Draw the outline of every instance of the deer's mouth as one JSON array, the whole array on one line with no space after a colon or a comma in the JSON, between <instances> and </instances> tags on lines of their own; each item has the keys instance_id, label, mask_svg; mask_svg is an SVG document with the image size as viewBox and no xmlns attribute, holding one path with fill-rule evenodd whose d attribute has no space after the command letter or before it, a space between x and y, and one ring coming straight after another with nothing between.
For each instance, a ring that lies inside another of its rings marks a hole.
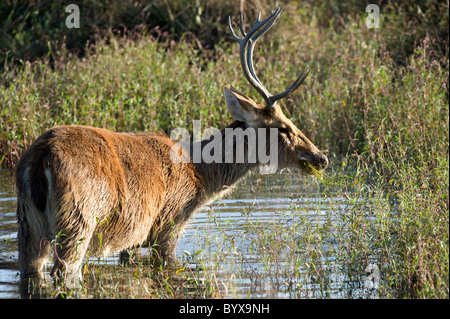
<instances>
[{"instance_id":1,"label":"deer's mouth","mask_svg":"<svg viewBox=\"0 0 450 319\"><path fill-rule=\"evenodd\" d=\"M322 171L329 165L327 157L324 154L320 153L319 154L312 156L304 156L306 155L300 156L299 160L300 168L304 170L307 174L313 175L322 174Z\"/></svg>"},{"instance_id":2,"label":"deer's mouth","mask_svg":"<svg viewBox=\"0 0 450 319\"><path fill-rule=\"evenodd\" d=\"M305 160L300 160L299 163L299 168L304 172L310 175L319 176L321 176L323 173L324 168L323 165L319 164L315 164L311 161Z\"/></svg>"}]
</instances>

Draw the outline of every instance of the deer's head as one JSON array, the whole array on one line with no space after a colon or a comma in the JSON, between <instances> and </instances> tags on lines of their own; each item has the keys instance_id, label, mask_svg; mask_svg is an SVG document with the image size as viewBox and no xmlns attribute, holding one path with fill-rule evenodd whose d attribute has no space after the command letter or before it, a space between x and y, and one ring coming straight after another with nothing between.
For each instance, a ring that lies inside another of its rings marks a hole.
<instances>
[{"instance_id":1,"label":"deer's head","mask_svg":"<svg viewBox=\"0 0 450 319\"><path fill-rule=\"evenodd\" d=\"M242 23L242 16L240 28L243 38L237 37L232 28L230 18L228 21L228 25L233 38L240 44L240 59L244 75L251 84L265 100L265 104L259 104L247 97L230 86L225 88L225 96L227 107L233 117L238 121L245 122L248 127L259 128L276 128L278 131L278 168L292 167L299 168L308 173L312 172L310 165L319 170L325 169L328 164L328 159L283 113L277 101L289 95L301 85L307 76L309 72L303 71L297 79L283 92L275 95L271 94L263 85L255 73L252 60L254 46L259 37L269 30L284 8L280 7L265 20L261 21L259 14L255 23L251 29L246 33L243 28Z\"/></svg>"}]
</instances>

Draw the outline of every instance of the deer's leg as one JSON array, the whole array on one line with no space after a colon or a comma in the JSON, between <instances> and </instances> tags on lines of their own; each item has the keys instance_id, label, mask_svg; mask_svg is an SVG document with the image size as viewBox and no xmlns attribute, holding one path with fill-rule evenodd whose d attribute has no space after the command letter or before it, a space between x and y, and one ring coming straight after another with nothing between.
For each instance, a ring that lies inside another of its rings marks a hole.
<instances>
[{"instance_id":1,"label":"deer's leg","mask_svg":"<svg viewBox=\"0 0 450 319\"><path fill-rule=\"evenodd\" d=\"M164 232L160 233L157 239L150 242L152 250L153 261L155 265L161 264L165 266L171 266L175 261L175 254L176 248L178 241L179 236L181 232L172 228Z\"/></svg>"},{"instance_id":2,"label":"deer's leg","mask_svg":"<svg viewBox=\"0 0 450 319\"><path fill-rule=\"evenodd\" d=\"M58 275L63 278L67 287L71 289L78 288L82 280L81 266L88 249L91 238L92 238L95 226L87 223L80 223L77 228L67 228L60 231L52 244L52 248L54 253L54 265L50 276L54 276Z\"/></svg>"},{"instance_id":3,"label":"deer's leg","mask_svg":"<svg viewBox=\"0 0 450 319\"><path fill-rule=\"evenodd\" d=\"M44 214L35 207L28 198L24 199L22 194L19 193L17 210L19 227L18 230L18 240L19 262L21 277L24 279L33 278L40 279L44 278L42 271L43 266L49 253L50 243L48 239L48 231L46 226L47 224L44 217Z\"/></svg>"}]
</instances>

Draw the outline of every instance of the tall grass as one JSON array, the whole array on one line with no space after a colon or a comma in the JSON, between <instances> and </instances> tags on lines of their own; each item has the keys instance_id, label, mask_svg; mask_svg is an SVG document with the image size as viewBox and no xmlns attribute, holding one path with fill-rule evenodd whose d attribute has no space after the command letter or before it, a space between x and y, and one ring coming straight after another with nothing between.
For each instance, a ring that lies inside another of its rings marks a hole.
<instances>
[{"instance_id":1,"label":"tall grass","mask_svg":"<svg viewBox=\"0 0 450 319\"><path fill-rule=\"evenodd\" d=\"M383 7L380 29L368 29L365 24L364 6L354 5L299 3L288 4L279 24L259 43L255 53L256 69L262 81L274 92L283 90L302 68L309 67L311 74L298 93L281 104L285 111L304 133L330 156L332 166L322 190L324 195L337 190L354 204L341 217L338 228L308 228L324 238L340 242L336 251L347 274L365 273L362 267L372 260L379 266L384 279L382 288L386 297L448 298L449 290L448 247L449 236L448 191L449 139L448 66L448 39L440 38L448 25L448 2L427 1L421 7L390 4ZM65 46L54 44L47 57L20 65L5 64L0 85L0 161L3 167L13 167L24 150L43 132L54 125L69 124L91 125L121 131L164 130L167 134L173 128L179 126L190 128L193 119L201 119L204 126L221 127L230 120L222 94L223 86L231 84L251 96L257 97L241 75L237 46L225 39L216 41L212 51L205 50L197 36L184 31L175 41L169 37L140 35L131 38L109 36L87 48L84 58L73 56ZM311 242L318 237L311 236L305 246L318 247ZM221 7L223 13L232 12L230 8Z\"/></svg>"}]
</instances>

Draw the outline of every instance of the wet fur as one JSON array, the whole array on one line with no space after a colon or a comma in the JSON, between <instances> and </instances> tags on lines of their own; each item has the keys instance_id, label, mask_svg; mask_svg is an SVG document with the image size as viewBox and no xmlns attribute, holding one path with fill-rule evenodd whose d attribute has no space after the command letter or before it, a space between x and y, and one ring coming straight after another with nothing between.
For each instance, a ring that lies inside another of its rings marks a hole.
<instances>
[{"instance_id":1,"label":"wet fur","mask_svg":"<svg viewBox=\"0 0 450 319\"><path fill-rule=\"evenodd\" d=\"M51 248L55 251L55 264L53 273L65 264L80 264L87 251L95 255L123 250L147 242L157 242L161 256L173 252L176 236L171 235L182 228L200 202L199 194L204 187L202 179L196 172L192 164L173 164L168 153L174 143L167 137L153 133L132 134L116 133L91 127L73 126L60 126L45 132L24 154L17 167L19 239L19 263L23 275L28 276L40 273L44 261Z\"/></svg>"},{"instance_id":2,"label":"wet fur","mask_svg":"<svg viewBox=\"0 0 450 319\"><path fill-rule=\"evenodd\" d=\"M98 128L82 126L60 126L49 130L37 139L23 155L17 166L16 179L18 194L18 233L20 270L23 278L42 276L42 267L50 251L54 253L52 276L65 267L66 281L74 287L81 278L81 264L88 251L94 256L116 252L140 245L152 245L158 258L164 260L174 254L179 235L196 210L226 192L259 163L224 163L182 163L176 163L171 160L170 152L175 143L163 134L151 133L117 133ZM225 92L228 109L236 120L228 128L283 128L291 133L278 135L278 156L280 160L279 169L286 167L302 167L305 159L314 166L325 168L327 159L283 114L277 104L269 111L230 87ZM200 141L201 150L209 141ZM268 144L261 146L269 150L269 138L265 138ZM225 142L225 128L220 132ZM243 151L248 153L247 144Z\"/></svg>"}]
</instances>

